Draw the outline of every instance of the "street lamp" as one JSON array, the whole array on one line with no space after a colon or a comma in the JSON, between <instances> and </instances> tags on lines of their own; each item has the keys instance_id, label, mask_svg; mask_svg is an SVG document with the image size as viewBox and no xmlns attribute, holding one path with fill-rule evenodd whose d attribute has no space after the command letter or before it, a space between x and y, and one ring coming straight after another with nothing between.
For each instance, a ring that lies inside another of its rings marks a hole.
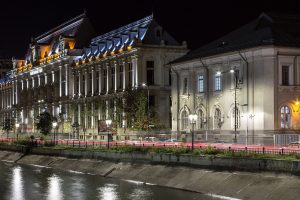
<instances>
[{"instance_id":1,"label":"street lamp","mask_svg":"<svg viewBox=\"0 0 300 200\"><path fill-rule=\"evenodd\" d=\"M56 132L55 134L56 125L57 127L57 122L53 122L52 124L54 131L53 137L54 139L54 144L56 144L55 138L56 140L55 136Z\"/></svg>"},{"instance_id":2,"label":"street lamp","mask_svg":"<svg viewBox=\"0 0 300 200\"><path fill-rule=\"evenodd\" d=\"M190 122L192 125L192 152L194 149L194 126L197 120L197 117L199 117L195 114L190 114L189 117Z\"/></svg>"},{"instance_id":3,"label":"street lamp","mask_svg":"<svg viewBox=\"0 0 300 200\"><path fill-rule=\"evenodd\" d=\"M107 119L106 121L107 129L107 143L108 141L107 147L109 150L109 138L110 132L109 134L109 129L108 129L112 123L112 120Z\"/></svg>"},{"instance_id":4,"label":"street lamp","mask_svg":"<svg viewBox=\"0 0 300 200\"><path fill-rule=\"evenodd\" d=\"M149 86L145 83L142 84L143 87L147 87L147 108L148 106L147 113L147 117L148 119L147 118L148 123L147 130L148 136L149 134L149 121L150 117L149 102Z\"/></svg>"},{"instance_id":5,"label":"street lamp","mask_svg":"<svg viewBox=\"0 0 300 200\"><path fill-rule=\"evenodd\" d=\"M233 73L234 73L234 85L235 83L234 88L234 132L235 136L234 139L234 143L237 143L237 95L238 79L238 72L239 74L238 70L235 70L231 69L230 72Z\"/></svg>"},{"instance_id":6,"label":"street lamp","mask_svg":"<svg viewBox=\"0 0 300 200\"><path fill-rule=\"evenodd\" d=\"M15 125L17 133L17 141L18 139L18 128L21 126L19 125L21 124L17 123Z\"/></svg>"}]
</instances>

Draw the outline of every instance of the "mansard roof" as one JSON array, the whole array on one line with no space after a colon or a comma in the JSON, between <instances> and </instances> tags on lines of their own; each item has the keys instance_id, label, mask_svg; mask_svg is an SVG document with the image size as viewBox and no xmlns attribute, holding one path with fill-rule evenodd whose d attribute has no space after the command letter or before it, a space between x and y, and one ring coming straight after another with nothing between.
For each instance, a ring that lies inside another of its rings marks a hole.
<instances>
[{"instance_id":1,"label":"mansard roof","mask_svg":"<svg viewBox=\"0 0 300 200\"><path fill-rule=\"evenodd\" d=\"M94 35L94 30L90 22L85 13L83 13L67 21L56 27L55 27L48 31L32 39L31 47L35 45L42 46L47 46L47 52L50 56L52 52L57 52L59 44L60 39L73 39L75 45L71 48L77 49L81 49L85 46L89 45L91 39ZM30 60L31 52L32 54L30 47L25 55L25 60ZM41 55L42 57L45 55Z\"/></svg>"},{"instance_id":2,"label":"mansard roof","mask_svg":"<svg viewBox=\"0 0 300 200\"><path fill-rule=\"evenodd\" d=\"M168 33L154 20L153 15L151 15L144 18L129 24L121 27L92 39L91 44L89 48L85 48L84 55L97 55L123 48L125 46L132 46L138 42L142 42L144 44L159 45L163 42L167 45L179 45L179 43Z\"/></svg>"},{"instance_id":3,"label":"mansard roof","mask_svg":"<svg viewBox=\"0 0 300 200\"><path fill-rule=\"evenodd\" d=\"M190 52L186 55L170 63L177 63L195 59L210 56L216 55L232 51L236 51L244 49L258 46L271 45L291 47L300 47L300 15L290 15L271 13L262 13L259 17L247 24L216 40L195 50Z\"/></svg>"}]
</instances>

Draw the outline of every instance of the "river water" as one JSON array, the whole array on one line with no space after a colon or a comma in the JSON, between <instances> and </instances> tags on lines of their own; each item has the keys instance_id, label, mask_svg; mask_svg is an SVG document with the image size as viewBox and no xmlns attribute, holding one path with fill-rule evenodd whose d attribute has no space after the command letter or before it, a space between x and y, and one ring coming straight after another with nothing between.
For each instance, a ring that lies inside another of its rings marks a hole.
<instances>
[{"instance_id":1,"label":"river water","mask_svg":"<svg viewBox=\"0 0 300 200\"><path fill-rule=\"evenodd\" d=\"M110 200L116 200L120 199L129 200L178 200L182 199L186 200L201 199L199 200L217 199L206 195L185 191L173 189L147 184L140 183L132 181L120 180L75 172L63 171L54 169L35 166L19 165L12 163L0 162L0 200L54 200L93 200L97 199Z\"/></svg>"}]
</instances>

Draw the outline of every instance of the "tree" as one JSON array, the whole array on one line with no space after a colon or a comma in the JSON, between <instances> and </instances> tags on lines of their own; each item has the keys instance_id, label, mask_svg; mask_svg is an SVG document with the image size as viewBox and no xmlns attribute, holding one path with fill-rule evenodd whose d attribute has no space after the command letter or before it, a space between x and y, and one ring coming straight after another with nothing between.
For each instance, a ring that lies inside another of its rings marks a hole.
<instances>
[{"instance_id":1,"label":"tree","mask_svg":"<svg viewBox=\"0 0 300 200\"><path fill-rule=\"evenodd\" d=\"M37 119L38 121L36 125L37 125L37 129L41 131L40 132L44 135L48 135L51 131L52 129L52 122L56 119L54 118L53 118L49 112L45 111L39 115Z\"/></svg>"},{"instance_id":2,"label":"tree","mask_svg":"<svg viewBox=\"0 0 300 200\"><path fill-rule=\"evenodd\" d=\"M124 99L124 104L123 102L118 104L119 110L117 107L117 111L119 111L124 110L125 114L125 118L127 121L127 125L132 128L136 130L143 130L143 131L147 130L149 125L154 125L155 129L159 129L163 128L163 127L157 117L154 108L150 108L149 113L149 117L147 108L148 100L144 90L128 90L123 97Z\"/></svg>"},{"instance_id":3,"label":"tree","mask_svg":"<svg viewBox=\"0 0 300 200\"><path fill-rule=\"evenodd\" d=\"M3 129L4 130L5 130L7 134L7 139L8 137L9 131L12 130L13 130L14 124L13 120L11 118L7 118L4 120Z\"/></svg>"}]
</instances>

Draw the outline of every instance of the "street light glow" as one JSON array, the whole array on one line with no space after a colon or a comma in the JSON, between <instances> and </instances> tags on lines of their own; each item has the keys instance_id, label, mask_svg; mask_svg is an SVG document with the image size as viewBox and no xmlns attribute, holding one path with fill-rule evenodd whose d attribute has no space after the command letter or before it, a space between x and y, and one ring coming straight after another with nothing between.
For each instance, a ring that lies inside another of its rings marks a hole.
<instances>
[{"instance_id":1,"label":"street light glow","mask_svg":"<svg viewBox=\"0 0 300 200\"><path fill-rule=\"evenodd\" d=\"M107 119L106 122L107 126L110 126L112 122L112 120Z\"/></svg>"},{"instance_id":2,"label":"street light glow","mask_svg":"<svg viewBox=\"0 0 300 200\"><path fill-rule=\"evenodd\" d=\"M19 128L20 125L21 124L17 123L15 124L16 128Z\"/></svg>"},{"instance_id":3,"label":"street light glow","mask_svg":"<svg viewBox=\"0 0 300 200\"><path fill-rule=\"evenodd\" d=\"M148 85L146 83L142 83L142 86L145 87Z\"/></svg>"},{"instance_id":4,"label":"street light glow","mask_svg":"<svg viewBox=\"0 0 300 200\"><path fill-rule=\"evenodd\" d=\"M232 69L231 68L230 73L234 73L234 70Z\"/></svg>"},{"instance_id":5,"label":"street light glow","mask_svg":"<svg viewBox=\"0 0 300 200\"><path fill-rule=\"evenodd\" d=\"M57 122L53 122L52 125L54 128L57 126Z\"/></svg>"},{"instance_id":6,"label":"street light glow","mask_svg":"<svg viewBox=\"0 0 300 200\"><path fill-rule=\"evenodd\" d=\"M190 123L193 123L191 124L196 123L197 117L199 117L195 114L190 114L189 117Z\"/></svg>"}]
</instances>

